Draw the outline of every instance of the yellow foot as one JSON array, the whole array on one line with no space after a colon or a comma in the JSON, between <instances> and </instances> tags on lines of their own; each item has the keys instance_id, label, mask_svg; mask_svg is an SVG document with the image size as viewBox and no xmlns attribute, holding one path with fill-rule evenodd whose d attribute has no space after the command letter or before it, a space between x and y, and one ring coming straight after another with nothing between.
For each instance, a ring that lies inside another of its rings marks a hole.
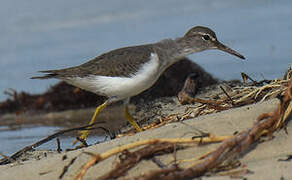
<instances>
[{"instance_id":1,"label":"yellow foot","mask_svg":"<svg viewBox=\"0 0 292 180\"><path fill-rule=\"evenodd\" d=\"M89 136L90 130L85 130L83 131L79 131L80 136L79 137L80 139L86 141L87 137ZM76 145L77 141L77 140L75 140L74 142Z\"/></svg>"},{"instance_id":2,"label":"yellow foot","mask_svg":"<svg viewBox=\"0 0 292 180\"><path fill-rule=\"evenodd\" d=\"M125 114L127 119L132 125L133 127L134 125L134 129L135 128L137 132L142 132L143 131L142 128L139 127L139 126L134 119L130 114L128 110L128 106L126 106L125 109Z\"/></svg>"},{"instance_id":3,"label":"yellow foot","mask_svg":"<svg viewBox=\"0 0 292 180\"><path fill-rule=\"evenodd\" d=\"M96 120L96 118L101 111L108 105L108 101L105 102L96 108L96 110L89 124L90 125L94 124L94 123ZM81 130L83 131L79 131L80 136L78 137L81 139L85 141L86 141L87 138L90 132L90 130ZM75 140L73 143L74 146L78 141L79 140Z\"/></svg>"}]
</instances>

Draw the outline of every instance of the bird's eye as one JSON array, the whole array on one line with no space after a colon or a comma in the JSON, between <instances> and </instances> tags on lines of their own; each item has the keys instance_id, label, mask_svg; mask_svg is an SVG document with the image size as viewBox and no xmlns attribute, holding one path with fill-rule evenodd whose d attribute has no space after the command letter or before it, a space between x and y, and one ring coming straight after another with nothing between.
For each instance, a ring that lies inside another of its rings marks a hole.
<instances>
[{"instance_id":1,"label":"bird's eye","mask_svg":"<svg viewBox=\"0 0 292 180\"><path fill-rule=\"evenodd\" d=\"M203 34L202 39L207 41L210 40L210 36L208 35L204 35Z\"/></svg>"}]
</instances>

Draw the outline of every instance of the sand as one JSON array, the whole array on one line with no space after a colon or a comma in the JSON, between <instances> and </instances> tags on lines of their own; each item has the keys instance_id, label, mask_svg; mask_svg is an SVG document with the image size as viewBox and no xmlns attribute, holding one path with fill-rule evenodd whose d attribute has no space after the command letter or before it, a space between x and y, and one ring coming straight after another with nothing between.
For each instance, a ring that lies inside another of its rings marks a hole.
<instances>
[{"instance_id":1,"label":"sand","mask_svg":"<svg viewBox=\"0 0 292 180\"><path fill-rule=\"evenodd\" d=\"M236 131L241 131L250 128L255 120L261 113L273 111L279 103L277 99L272 99L264 102L232 109L187 120L183 123L177 122L168 124L159 128L149 130L130 136L123 137L85 148L73 151L61 153L47 153L46 157L43 157L38 160L33 159L22 162L16 162L8 165L0 166L0 179L12 180L53 179L58 179L65 165L69 163L73 157L77 157L73 165L68 170L62 179L73 179L85 163L89 161L91 157L82 152L102 153L115 147L141 140L156 138L171 138L190 137L196 135L194 128L214 133L216 135L231 135ZM291 122L288 126L288 135L283 130L275 133L273 139L259 144L253 149L242 157L240 161L247 169L254 172L243 176L249 179L292 179L292 163L288 161L279 161L279 159L283 159L292 154ZM96 179L110 170L118 160L118 156L114 156L90 168L84 178L85 180ZM196 146L176 152L178 159L188 159L194 157L198 157L206 152L214 149L220 145L218 143L205 146ZM133 177L153 169L159 168L151 161L144 161L136 167L129 171L127 177ZM173 154L158 157L163 163L167 164L173 160ZM201 179L229 179L229 176L212 176L210 177L204 177ZM62 160L63 155L66 155L68 159ZM183 167L189 165L186 163L180 165ZM173 108L173 113L177 110Z\"/></svg>"}]
</instances>

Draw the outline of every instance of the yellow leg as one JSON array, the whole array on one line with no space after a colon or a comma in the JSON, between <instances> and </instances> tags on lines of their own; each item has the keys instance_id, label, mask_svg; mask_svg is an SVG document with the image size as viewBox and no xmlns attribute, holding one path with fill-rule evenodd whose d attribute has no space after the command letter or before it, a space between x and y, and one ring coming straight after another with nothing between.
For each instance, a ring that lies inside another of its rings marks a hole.
<instances>
[{"instance_id":1,"label":"yellow leg","mask_svg":"<svg viewBox=\"0 0 292 180\"><path fill-rule=\"evenodd\" d=\"M128 107L126 104L125 111L126 118L132 125L133 126L134 126L137 131L138 132L142 132L143 131L136 122L130 114L128 108Z\"/></svg>"},{"instance_id":2,"label":"yellow leg","mask_svg":"<svg viewBox=\"0 0 292 180\"><path fill-rule=\"evenodd\" d=\"M108 105L108 101L105 102L96 108L95 112L89 123L89 125L92 125L96 120L96 118L101 111ZM90 130L81 130L83 131L79 131L80 135L80 139L86 140L90 132ZM76 139L73 143L74 146L78 141Z\"/></svg>"}]
</instances>

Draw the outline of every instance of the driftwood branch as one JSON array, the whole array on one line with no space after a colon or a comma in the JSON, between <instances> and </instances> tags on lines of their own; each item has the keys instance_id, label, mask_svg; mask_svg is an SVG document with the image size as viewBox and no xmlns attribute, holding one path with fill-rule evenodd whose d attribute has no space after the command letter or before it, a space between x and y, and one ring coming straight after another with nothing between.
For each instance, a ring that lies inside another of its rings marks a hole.
<instances>
[{"instance_id":1,"label":"driftwood branch","mask_svg":"<svg viewBox=\"0 0 292 180\"><path fill-rule=\"evenodd\" d=\"M153 144L142 148L136 151L132 152L126 151L128 150L123 151L121 155L120 156L120 161L112 170L101 177L97 179L101 180L115 179L121 176L125 175L126 172L132 168L142 160L151 158L159 153L159 154L172 152L174 149L174 144L170 143L160 142Z\"/></svg>"},{"instance_id":2,"label":"driftwood branch","mask_svg":"<svg viewBox=\"0 0 292 180\"><path fill-rule=\"evenodd\" d=\"M0 160L0 165L8 164L12 162L17 160L17 158L18 158L25 153L34 149L39 146L52 140L53 139L58 137L66 133L74 131L85 130L97 124L104 123L103 121L100 121L93 124L80 127L72 128L59 131L51 135L46 137L39 141L31 145L29 145L18 151L11 156L9 157L4 157L4 158ZM59 146L58 149L60 148Z\"/></svg>"},{"instance_id":3,"label":"driftwood branch","mask_svg":"<svg viewBox=\"0 0 292 180\"><path fill-rule=\"evenodd\" d=\"M77 180L81 180L86 173L89 169L90 168L96 164L112 156L123 152L132 149L147 145L147 147L152 145L155 144L164 143L179 144L203 144L221 142L226 139L230 138L230 136L218 136L220 137L213 136L209 136L211 137L194 138L196 139L190 138L186 138L166 139L152 139L141 141L136 142L129 144L124 145L110 150L104 153L100 154L92 155L93 157L90 161L85 164L78 175L77 175L75 179Z\"/></svg>"}]
</instances>

